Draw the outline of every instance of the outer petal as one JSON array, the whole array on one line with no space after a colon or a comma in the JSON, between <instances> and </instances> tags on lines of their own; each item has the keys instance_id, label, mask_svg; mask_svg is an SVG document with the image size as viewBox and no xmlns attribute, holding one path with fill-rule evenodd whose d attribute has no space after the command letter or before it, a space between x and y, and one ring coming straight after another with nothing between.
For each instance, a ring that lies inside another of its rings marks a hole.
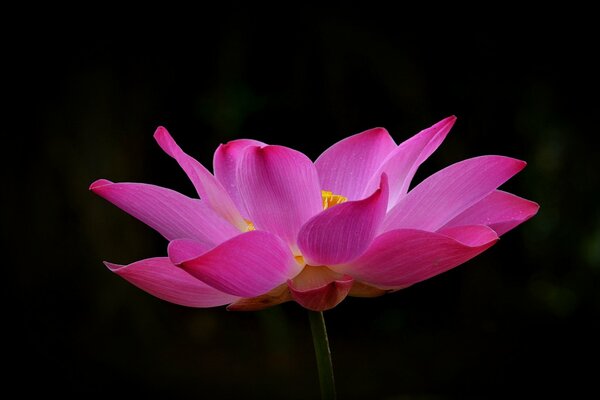
<instances>
[{"instance_id":1,"label":"outer petal","mask_svg":"<svg viewBox=\"0 0 600 400\"><path fill-rule=\"evenodd\" d=\"M418 168L439 146L443 141L456 121L456 116L450 116L430 127L424 130L402 143L393 151L388 155L386 159L373 176L362 195L370 194L379 182L379 178L383 172L389 176L390 190L390 198L388 204L388 208L392 208L397 202L402 197L407 193L410 183Z\"/></svg>"},{"instance_id":2,"label":"outer petal","mask_svg":"<svg viewBox=\"0 0 600 400\"><path fill-rule=\"evenodd\" d=\"M387 178L385 174L381 178L381 187L374 192L370 197L362 200L346 202L327 209L314 217L303 226L299 234L298 245L308 265L327 265L345 263L353 260L365 251L378 233L385 216L387 205L388 191Z\"/></svg>"},{"instance_id":3,"label":"outer petal","mask_svg":"<svg viewBox=\"0 0 600 400\"><path fill-rule=\"evenodd\" d=\"M323 311L333 308L345 299L353 285L353 279L349 276L337 273L325 267L316 267L306 266L302 272L292 280L288 281L289 291L293 299L305 308L315 311Z\"/></svg>"},{"instance_id":4,"label":"outer petal","mask_svg":"<svg viewBox=\"0 0 600 400\"><path fill-rule=\"evenodd\" d=\"M238 189L237 180L237 170L238 166L241 161L245 149L250 146L264 146L265 144L256 140L246 139L239 139L220 145L215 152L213 162L215 176L226 190L237 207L247 218L248 214Z\"/></svg>"},{"instance_id":5,"label":"outer petal","mask_svg":"<svg viewBox=\"0 0 600 400\"><path fill-rule=\"evenodd\" d=\"M128 265L119 265L105 262L106 266L113 272L122 277L137 287L161 299L180 305L192 307L214 307L234 302L239 298L219 291L193 277L186 272L172 264L166 256L142 260Z\"/></svg>"},{"instance_id":6,"label":"outer petal","mask_svg":"<svg viewBox=\"0 0 600 400\"><path fill-rule=\"evenodd\" d=\"M269 292L259 296L250 298L243 298L231 304L227 308L228 311L256 311L271 307L285 302L292 301L293 299L288 288L287 284L283 284Z\"/></svg>"},{"instance_id":7,"label":"outer petal","mask_svg":"<svg viewBox=\"0 0 600 400\"><path fill-rule=\"evenodd\" d=\"M165 128L159 127L154 134L154 138L163 150L169 155L175 159L186 173L196 189L200 197L208 203L218 214L244 232L247 227L246 223L227 192L215 177L200 163L192 157L183 152Z\"/></svg>"},{"instance_id":8,"label":"outer petal","mask_svg":"<svg viewBox=\"0 0 600 400\"><path fill-rule=\"evenodd\" d=\"M298 232L303 224L310 218L322 210L322 199L316 170L312 162L303 154L291 149L280 146L267 146L263 147L249 147L246 151L239 167L237 178L239 189L251 219L256 229L269 231L281 237L291 246L295 247Z\"/></svg>"},{"instance_id":9,"label":"outer petal","mask_svg":"<svg viewBox=\"0 0 600 400\"><path fill-rule=\"evenodd\" d=\"M374 128L347 138L338 142L325 151L315 162L319 176L321 188L346 197L350 200L356 200L361 199L370 192L365 193L366 186L374 174L379 168L389 153L396 149L396 144L387 131L382 128ZM377 177L373 187L378 183L380 177Z\"/></svg>"},{"instance_id":10,"label":"outer petal","mask_svg":"<svg viewBox=\"0 0 600 400\"><path fill-rule=\"evenodd\" d=\"M300 272L300 267L293 257L288 247L281 239L270 233L262 231L251 231L235 237L198 257L182 262L181 267L195 277L224 292L243 297L255 297L266 293L290 279ZM172 242L169 250L173 252L177 242Z\"/></svg>"},{"instance_id":11,"label":"outer petal","mask_svg":"<svg viewBox=\"0 0 600 400\"><path fill-rule=\"evenodd\" d=\"M208 243L217 244L239 233L239 231L214 213L212 209L199 200L190 198L172 190L152 185L136 183L113 183L107 180L102 179L96 181L90 186L90 190L156 230L169 240L180 238L191 238Z\"/></svg>"},{"instance_id":12,"label":"outer petal","mask_svg":"<svg viewBox=\"0 0 600 400\"><path fill-rule=\"evenodd\" d=\"M350 263L331 268L338 272L348 274L358 281L385 288L402 288L429 278L462 264L492 246L499 239L494 231L484 226L468 226L448 231L444 234L411 229L401 229L387 232L376 238L372 245L362 256Z\"/></svg>"},{"instance_id":13,"label":"outer petal","mask_svg":"<svg viewBox=\"0 0 600 400\"><path fill-rule=\"evenodd\" d=\"M169 258L174 265L178 266L184 262L195 258L203 254L215 246L210 246L205 243L190 239L177 239L170 242L167 249Z\"/></svg>"},{"instance_id":14,"label":"outer petal","mask_svg":"<svg viewBox=\"0 0 600 400\"><path fill-rule=\"evenodd\" d=\"M445 225L444 228L466 225L485 225L490 227L500 236L534 216L539 211L539 206L537 203L524 199L513 194L498 190L496 190L480 201L464 211Z\"/></svg>"},{"instance_id":15,"label":"outer petal","mask_svg":"<svg viewBox=\"0 0 600 400\"><path fill-rule=\"evenodd\" d=\"M354 281L354 282L348 296L355 297L371 298L376 297L382 296L388 292L388 290L378 288L374 286L368 285L362 282Z\"/></svg>"},{"instance_id":16,"label":"outer petal","mask_svg":"<svg viewBox=\"0 0 600 400\"><path fill-rule=\"evenodd\" d=\"M384 231L401 228L410 228L434 231L442 227L449 221L482 199L525 167L526 163L522 161L502 156L483 156L470 159L451 165L428 178L412 190L389 212L384 225Z\"/></svg>"}]
</instances>

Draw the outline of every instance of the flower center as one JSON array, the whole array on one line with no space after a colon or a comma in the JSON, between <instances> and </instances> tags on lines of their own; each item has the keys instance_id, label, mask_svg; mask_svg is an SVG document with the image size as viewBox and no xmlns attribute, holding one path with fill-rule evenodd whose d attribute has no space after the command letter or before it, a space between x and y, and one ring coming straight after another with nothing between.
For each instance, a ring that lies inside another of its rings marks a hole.
<instances>
[{"instance_id":1,"label":"flower center","mask_svg":"<svg viewBox=\"0 0 600 400\"><path fill-rule=\"evenodd\" d=\"M330 191L321 190L323 208L324 210L339 204L346 202L348 199L345 197L340 195L334 194Z\"/></svg>"},{"instance_id":2,"label":"flower center","mask_svg":"<svg viewBox=\"0 0 600 400\"><path fill-rule=\"evenodd\" d=\"M340 195L334 194L330 191L321 190L323 210L324 210L347 201L347 197ZM249 219L244 219L247 225L246 232L252 231L256 229L252 221L248 220Z\"/></svg>"}]
</instances>

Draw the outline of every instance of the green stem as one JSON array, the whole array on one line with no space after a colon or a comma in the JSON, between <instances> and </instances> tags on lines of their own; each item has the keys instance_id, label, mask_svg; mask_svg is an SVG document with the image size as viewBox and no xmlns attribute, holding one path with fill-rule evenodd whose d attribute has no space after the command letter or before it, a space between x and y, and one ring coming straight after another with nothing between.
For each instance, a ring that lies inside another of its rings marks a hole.
<instances>
[{"instance_id":1,"label":"green stem","mask_svg":"<svg viewBox=\"0 0 600 400\"><path fill-rule=\"evenodd\" d=\"M336 397L332 361L323 312L309 311L309 316L311 328L317 363L318 373L320 382L321 394L322 400L334 400Z\"/></svg>"}]
</instances>

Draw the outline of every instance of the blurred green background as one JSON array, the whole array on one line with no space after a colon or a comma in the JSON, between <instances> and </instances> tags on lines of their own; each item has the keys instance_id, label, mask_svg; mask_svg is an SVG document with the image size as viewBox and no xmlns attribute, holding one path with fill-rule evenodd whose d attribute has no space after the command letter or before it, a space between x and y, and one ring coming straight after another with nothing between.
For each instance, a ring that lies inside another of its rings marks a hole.
<instances>
[{"instance_id":1,"label":"blurred green background","mask_svg":"<svg viewBox=\"0 0 600 400\"><path fill-rule=\"evenodd\" d=\"M598 278L600 273L599 152L592 140L597 133L596 66L592 60L594 46L583 22L571 30L561 28L561 19L520 25L512 21L477 26L430 22L412 30L404 26L411 16L355 8L343 12L282 13L276 18L256 17L246 9L216 10L181 19L170 15L143 23L130 17L89 13L76 19L44 20L40 34L6 36L7 99L10 103L3 164L3 241L8 249L5 308L10 324L5 328L9 373L5 378L23 393L41 388L48 394L157 395L172 398L317 398L318 386L307 316L295 303L256 313L233 313L218 309L188 309L156 300L106 270L101 260L123 263L166 254L166 242L156 233L86 190L96 178L154 183L194 195L193 188L174 161L162 153L151 137L156 126L165 125L183 148L209 167L217 144L243 136L293 147L315 159L325 148L344 137L379 125L387 128L398 143L452 113L460 118L446 141L420 170L414 182L458 160L484 154L500 154L527 160L529 166L503 188L541 203L540 213L481 256L452 271L392 295L374 299L349 299L327 314L340 399L407 399L479 397L490 398L519 391L540 393L591 386L599 371L581 366L581 360L597 363L600 304ZM317 133L319 142L307 138Z\"/></svg>"}]
</instances>

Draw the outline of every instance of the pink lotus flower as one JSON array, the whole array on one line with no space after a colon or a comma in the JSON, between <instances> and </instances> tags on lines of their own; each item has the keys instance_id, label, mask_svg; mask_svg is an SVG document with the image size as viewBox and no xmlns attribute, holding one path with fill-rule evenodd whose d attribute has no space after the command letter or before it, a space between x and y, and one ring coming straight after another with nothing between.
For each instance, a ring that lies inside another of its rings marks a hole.
<instances>
[{"instance_id":1,"label":"pink lotus flower","mask_svg":"<svg viewBox=\"0 0 600 400\"><path fill-rule=\"evenodd\" d=\"M376 128L349 137L331 146L313 163L306 155L289 148L243 139L220 145L214 156L214 175L193 158L182 151L163 127L158 128L154 136L161 148L178 162L193 183L201 199L194 199L165 188L139 183L114 183L101 179L91 185L90 190L158 231L169 241L168 256L146 259L127 265L106 264L109 269L143 290L167 301L191 307L211 307L229 304L230 310L255 310L292 300L311 310L321 311L334 307L347 296L371 297L407 287L460 265L494 245L501 235L535 215L539 207L536 203L496 189L526 166L525 162L502 156L482 156L461 161L434 174L409 191L409 185L417 169L439 146L455 122L455 117L448 117L397 146L385 129Z\"/></svg>"}]
</instances>

